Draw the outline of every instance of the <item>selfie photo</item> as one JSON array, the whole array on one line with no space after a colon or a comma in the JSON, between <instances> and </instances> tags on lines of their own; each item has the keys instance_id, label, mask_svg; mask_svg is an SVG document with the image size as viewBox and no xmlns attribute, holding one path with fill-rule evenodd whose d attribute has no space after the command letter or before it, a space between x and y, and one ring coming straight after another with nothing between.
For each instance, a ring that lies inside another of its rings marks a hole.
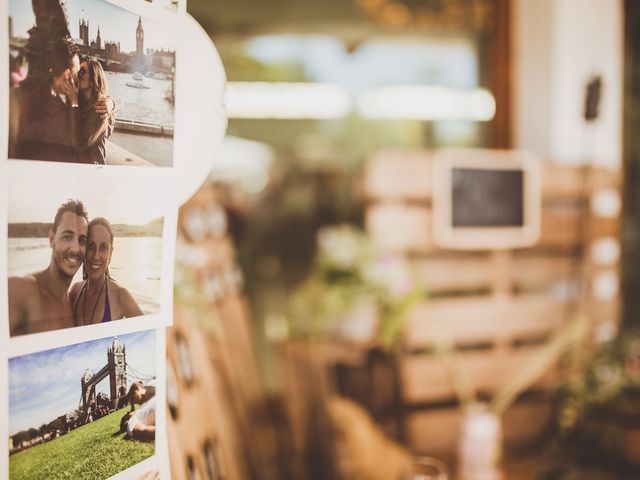
<instances>
[{"instance_id":1,"label":"selfie photo","mask_svg":"<svg viewBox=\"0 0 640 480\"><path fill-rule=\"evenodd\" d=\"M135 179L122 180L110 187L106 181L87 178L74 186L63 189L47 179L33 180L43 197L37 198L15 185L9 187L8 260L8 294L10 335L15 336L108 322L160 313L163 270L164 220L160 203L155 209L146 204L154 195L152 186ZM40 198L49 199L43 203Z\"/></svg>"}]
</instances>

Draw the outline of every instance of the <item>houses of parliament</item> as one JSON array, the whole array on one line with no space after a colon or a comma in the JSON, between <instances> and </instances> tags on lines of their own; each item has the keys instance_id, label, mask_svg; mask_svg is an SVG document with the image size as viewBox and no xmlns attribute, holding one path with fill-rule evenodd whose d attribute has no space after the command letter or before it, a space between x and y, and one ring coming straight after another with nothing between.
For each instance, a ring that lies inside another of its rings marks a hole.
<instances>
[{"instance_id":1,"label":"houses of parliament","mask_svg":"<svg viewBox=\"0 0 640 480\"><path fill-rule=\"evenodd\" d=\"M134 52L124 53L121 48L120 42L108 41L103 42L99 26L94 40L89 39L89 20L79 19L79 41L77 45L82 55L91 55L97 57L107 69L112 71L129 72L137 71L145 73L149 72L153 74L160 73L171 76L175 65L175 51L165 50L144 49L144 30L141 17L139 17L135 33L136 39L136 48Z\"/></svg>"}]
</instances>

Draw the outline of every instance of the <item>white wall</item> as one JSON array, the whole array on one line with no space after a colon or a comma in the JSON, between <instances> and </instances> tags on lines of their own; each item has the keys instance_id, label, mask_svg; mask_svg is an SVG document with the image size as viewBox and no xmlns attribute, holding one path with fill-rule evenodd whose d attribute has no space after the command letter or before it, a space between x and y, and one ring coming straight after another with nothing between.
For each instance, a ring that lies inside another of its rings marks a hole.
<instances>
[{"instance_id":1,"label":"white wall","mask_svg":"<svg viewBox=\"0 0 640 480\"><path fill-rule=\"evenodd\" d=\"M588 161L618 169L621 165L622 147L623 28L623 0L513 0L513 19L514 146L535 152L554 161L574 164ZM599 119L587 126L583 118L586 82L596 73L603 77L603 90Z\"/></svg>"}]
</instances>

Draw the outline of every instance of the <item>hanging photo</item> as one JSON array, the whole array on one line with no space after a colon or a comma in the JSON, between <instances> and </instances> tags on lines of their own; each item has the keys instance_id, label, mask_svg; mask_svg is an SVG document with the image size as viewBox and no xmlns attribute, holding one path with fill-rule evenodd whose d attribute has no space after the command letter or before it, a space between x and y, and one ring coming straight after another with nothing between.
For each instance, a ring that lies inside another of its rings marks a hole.
<instances>
[{"instance_id":1,"label":"hanging photo","mask_svg":"<svg viewBox=\"0 0 640 480\"><path fill-rule=\"evenodd\" d=\"M57 478L78 478L105 479L118 474L154 456L156 450L156 430L161 422L164 406L159 390L156 398L156 378L160 378L158 370L159 353L157 331L144 331L117 337L104 338L9 359L9 475L12 480L31 480Z\"/></svg>"},{"instance_id":2,"label":"hanging photo","mask_svg":"<svg viewBox=\"0 0 640 480\"><path fill-rule=\"evenodd\" d=\"M169 167L173 166L175 111L175 85L176 39L172 29L167 27L160 17L139 15L104 0L55 0L44 2L26 2L22 0L10 0L8 9L10 64L9 140L8 155L10 159L39 160L69 163ZM177 2L169 0L156 3L166 3L175 10Z\"/></svg>"},{"instance_id":3,"label":"hanging photo","mask_svg":"<svg viewBox=\"0 0 640 480\"><path fill-rule=\"evenodd\" d=\"M166 234L165 218L172 208L157 197L171 185L169 180L149 182L143 178L76 177L75 181L65 181L63 173L31 178L29 191L19 186L25 184L21 177L30 175L22 169L22 174L15 177L19 180L9 186L8 238L7 245L8 311L10 337L99 324L106 325L116 321L139 322L138 317L160 314L163 299L170 299L171 283L173 237ZM168 202L171 196L164 193L164 199ZM37 198L31 192L38 192Z\"/></svg>"}]
</instances>

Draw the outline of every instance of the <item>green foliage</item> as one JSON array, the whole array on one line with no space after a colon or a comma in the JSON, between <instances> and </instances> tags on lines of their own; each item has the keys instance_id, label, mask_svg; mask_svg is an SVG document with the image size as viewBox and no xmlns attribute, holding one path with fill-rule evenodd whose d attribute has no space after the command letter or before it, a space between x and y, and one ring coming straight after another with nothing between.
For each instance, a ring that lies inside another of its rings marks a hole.
<instances>
[{"instance_id":1,"label":"green foliage","mask_svg":"<svg viewBox=\"0 0 640 480\"><path fill-rule=\"evenodd\" d=\"M154 454L155 445L151 443L125 440L123 434L118 434L120 419L127 412L125 408L79 428L49 442L38 445L11 456L9 462L9 476L13 480L88 479L105 479L132 466Z\"/></svg>"},{"instance_id":2,"label":"green foliage","mask_svg":"<svg viewBox=\"0 0 640 480\"><path fill-rule=\"evenodd\" d=\"M294 295L289 305L290 332L294 337L313 338L328 336L344 330L344 326L356 316L370 316L372 321L377 322L376 339L383 347L392 348L397 344L402 325L408 312L416 302L426 297L426 291L418 285L409 269L408 264L402 256L378 251L364 232L350 225L341 225L323 229L318 236L318 251L311 274L305 283Z\"/></svg>"},{"instance_id":3,"label":"green foliage","mask_svg":"<svg viewBox=\"0 0 640 480\"><path fill-rule=\"evenodd\" d=\"M604 344L594 352L585 364L580 373L564 386L561 392L562 404L560 419L560 428L563 433L569 433L592 408L605 406L628 411L629 398L636 398L633 402L636 406L632 409L636 416L640 415L637 406L637 397L640 392L640 330L628 331L613 340Z\"/></svg>"}]
</instances>

